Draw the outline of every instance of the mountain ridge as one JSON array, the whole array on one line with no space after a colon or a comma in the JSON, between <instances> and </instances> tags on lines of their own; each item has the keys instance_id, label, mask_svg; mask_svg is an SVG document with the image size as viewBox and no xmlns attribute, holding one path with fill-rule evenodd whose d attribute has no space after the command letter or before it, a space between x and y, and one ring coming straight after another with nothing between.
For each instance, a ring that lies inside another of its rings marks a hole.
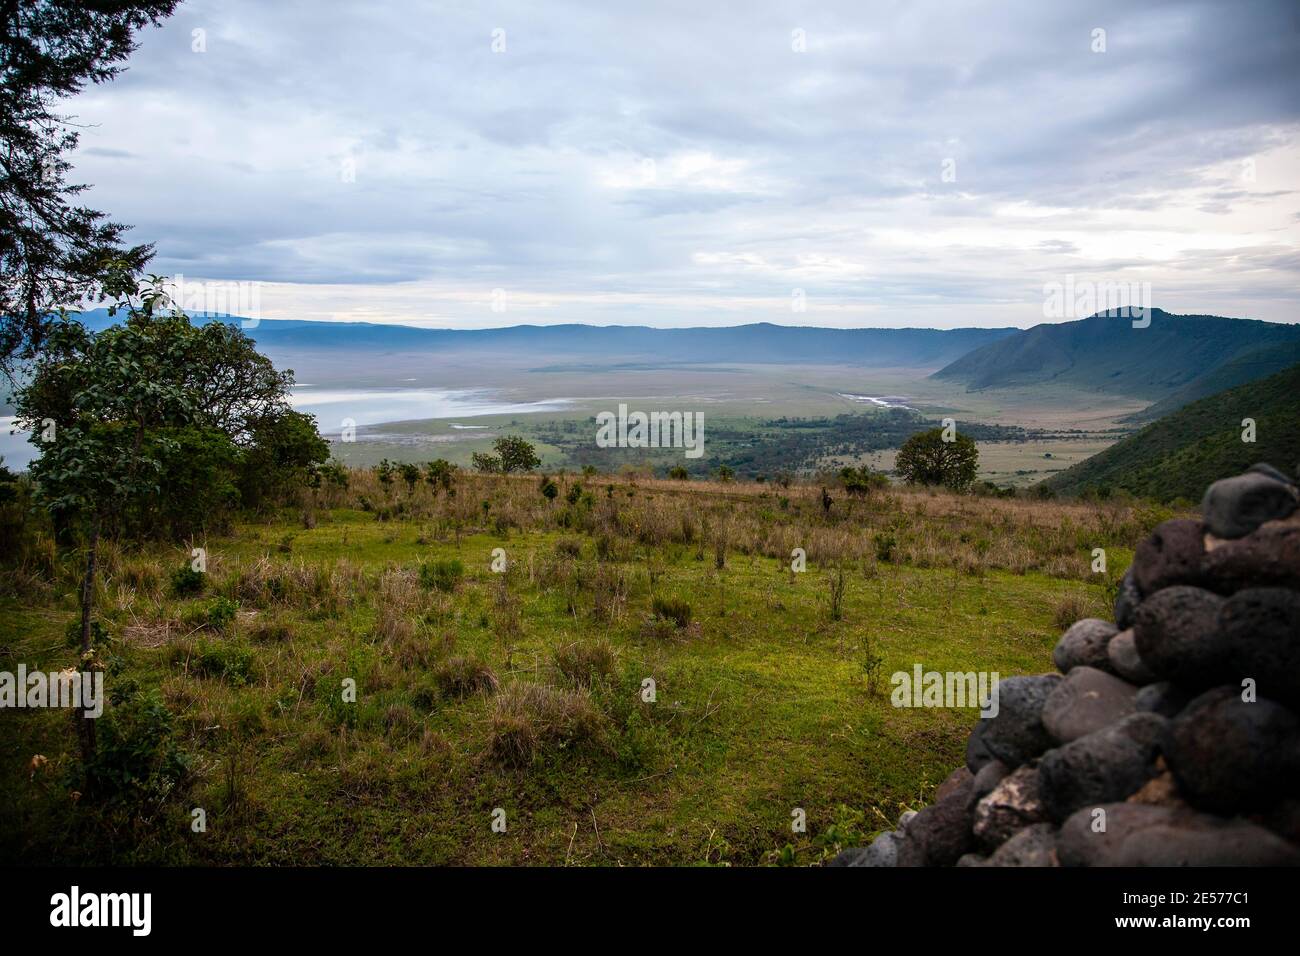
<instances>
[{"instance_id":1,"label":"mountain ridge","mask_svg":"<svg viewBox=\"0 0 1300 956\"><path fill-rule=\"evenodd\" d=\"M527 356L638 356L680 364L719 363L787 364L844 364L868 367L938 367L978 347L1019 331L1013 328L903 329L844 329L779 325L765 322L734 326L663 329L646 326L596 326L579 323L552 325L518 325L492 329L432 329L393 324L267 319L243 329L262 349L309 352L364 351L372 353L397 350L449 354L500 353ZM83 312L79 319L95 330L119 321L108 317L105 310ZM220 321L241 322L238 316L195 316L194 322Z\"/></svg>"},{"instance_id":2,"label":"mountain ridge","mask_svg":"<svg viewBox=\"0 0 1300 956\"><path fill-rule=\"evenodd\" d=\"M1179 315L1152 308L1149 326L1135 329L1129 316L1106 311L1074 322L1045 323L981 346L932 374L931 378L964 383L969 391L1028 385L1065 384L1081 389L1129 396L1159 402L1183 389L1189 401L1218 389L1195 385L1197 380L1213 375L1224 366L1259 350L1277 347L1288 348L1300 343L1300 325L1201 315ZM1260 372L1277 370L1267 363L1261 363Z\"/></svg>"}]
</instances>

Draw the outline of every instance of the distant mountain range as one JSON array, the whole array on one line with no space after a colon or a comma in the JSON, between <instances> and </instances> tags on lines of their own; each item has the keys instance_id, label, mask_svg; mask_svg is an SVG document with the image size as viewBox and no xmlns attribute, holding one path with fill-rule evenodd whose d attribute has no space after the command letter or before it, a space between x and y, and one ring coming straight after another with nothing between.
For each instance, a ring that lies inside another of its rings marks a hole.
<instances>
[{"instance_id":1,"label":"distant mountain range","mask_svg":"<svg viewBox=\"0 0 1300 956\"><path fill-rule=\"evenodd\" d=\"M1074 495L1093 489L1122 489L1139 496L1168 501L1179 497L1195 502L1212 481L1241 472L1255 463L1267 462L1289 474L1295 474L1300 453L1300 364L1280 373L1192 402L1138 431L1097 454L1048 479L1046 485L1060 493ZM1244 442L1242 421L1250 417L1255 423L1255 443Z\"/></svg>"},{"instance_id":2,"label":"distant mountain range","mask_svg":"<svg viewBox=\"0 0 1300 956\"><path fill-rule=\"evenodd\" d=\"M642 360L663 364L729 363L758 364L845 364L857 366L931 368L945 365L962 355L1017 332L1015 328L938 330L934 329L840 329L787 326L760 323L737 326L663 329L640 326L597 326L574 324L547 326L524 325L482 330L442 330L398 325L287 320L263 320L245 332L274 358L279 354L336 352L512 355L522 357L570 360L576 357L613 361ZM84 312L79 318L91 328L100 329L117 322L102 309ZM241 322L238 317L220 317L220 321ZM217 320L195 317L196 322Z\"/></svg>"},{"instance_id":3,"label":"distant mountain range","mask_svg":"<svg viewBox=\"0 0 1300 956\"><path fill-rule=\"evenodd\" d=\"M1151 400L1158 404L1134 417L1150 419L1203 396L1280 370L1300 359L1300 325L1197 315L1178 315L1152 308L1149 327L1135 328L1131 318L1106 312L1078 321L1039 325L979 347L936 372L932 377L964 383L971 390L1064 383L1076 388Z\"/></svg>"}]
</instances>

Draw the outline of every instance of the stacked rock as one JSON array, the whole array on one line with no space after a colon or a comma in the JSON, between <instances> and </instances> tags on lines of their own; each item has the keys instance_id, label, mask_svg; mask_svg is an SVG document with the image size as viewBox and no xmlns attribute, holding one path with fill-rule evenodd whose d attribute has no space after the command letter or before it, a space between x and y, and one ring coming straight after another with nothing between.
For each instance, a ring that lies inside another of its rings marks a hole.
<instances>
[{"instance_id":1,"label":"stacked rock","mask_svg":"<svg viewBox=\"0 0 1300 956\"><path fill-rule=\"evenodd\" d=\"M898 829L881 835L868 847L840 853L833 866L927 866L1300 865L1300 515L1297 483L1268 465L1257 465L1242 475L1215 482L1204 495L1201 520L1167 520L1140 544L1119 590L1114 623L1091 618L1071 625L1054 649L1053 661L1060 673L1001 680L997 716L981 720L967 743L966 766L953 772L938 789L934 804L900 819Z\"/></svg>"}]
</instances>

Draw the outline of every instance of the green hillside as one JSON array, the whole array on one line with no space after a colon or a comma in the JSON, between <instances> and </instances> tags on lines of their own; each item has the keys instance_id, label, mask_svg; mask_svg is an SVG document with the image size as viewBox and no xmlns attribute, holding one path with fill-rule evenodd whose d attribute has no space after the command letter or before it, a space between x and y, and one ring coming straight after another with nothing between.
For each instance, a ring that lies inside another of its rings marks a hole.
<instances>
[{"instance_id":1,"label":"green hillside","mask_svg":"<svg viewBox=\"0 0 1300 956\"><path fill-rule=\"evenodd\" d=\"M1060 493L1075 494L1091 489L1121 490L1166 501L1178 498L1197 500L1211 481L1240 472L1254 463L1268 462L1291 474L1300 460L1300 364L1280 373L1201 399L1155 422L1091 458L1049 479L1047 485ZM1256 442L1248 443L1242 441L1242 420L1250 417L1256 422Z\"/></svg>"},{"instance_id":2,"label":"green hillside","mask_svg":"<svg viewBox=\"0 0 1300 956\"><path fill-rule=\"evenodd\" d=\"M1104 313L1079 321L1043 324L977 348L934 374L934 378L964 383L969 390L1018 386L1066 384L1075 388L1158 401L1180 393L1189 401L1245 381L1284 367L1258 368L1247 361L1300 345L1300 325L1207 316L1176 315L1153 308L1149 327L1134 328L1130 318ZM1242 360L1234 375L1215 379L1220 369Z\"/></svg>"},{"instance_id":3,"label":"green hillside","mask_svg":"<svg viewBox=\"0 0 1300 956\"><path fill-rule=\"evenodd\" d=\"M1142 424L1159 419L1196 400L1278 373L1300 362L1300 340L1258 348L1236 358L1201 376L1172 394L1126 419L1135 424Z\"/></svg>"}]
</instances>

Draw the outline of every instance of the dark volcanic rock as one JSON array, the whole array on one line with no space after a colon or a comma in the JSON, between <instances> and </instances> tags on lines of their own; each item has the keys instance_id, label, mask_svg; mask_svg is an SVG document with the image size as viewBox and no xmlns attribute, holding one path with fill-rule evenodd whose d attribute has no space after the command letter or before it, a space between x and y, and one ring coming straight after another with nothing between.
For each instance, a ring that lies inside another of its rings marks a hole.
<instances>
[{"instance_id":1,"label":"dark volcanic rock","mask_svg":"<svg viewBox=\"0 0 1300 956\"><path fill-rule=\"evenodd\" d=\"M1026 827L1011 837L996 850L989 858L986 865L997 867L1053 867L1059 865L1056 852L1056 827L1049 823L1037 823Z\"/></svg>"},{"instance_id":2,"label":"dark volcanic rock","mask_svg":"<svg viewBox=\"0 0 1300 956\"><path fill-rule=\"evenodd\" d=\"M1132 567L1136 583L1142 594L1149 596L1163 588L1178 584L1193 585L1199 583L1204 552L1203 529L1200 522L1190 519L1173 519L1161 523L1137 546Z\"/></svg>"},{"instance_id":3,"label":"dark volcanic rock","mask_svg":"<svg viewBox=\"0 0 1300 956\"><path fill-rule=\"evenodd\" d=\"M831 867L846 867L858 865L864 865L859 862L868 853L868 848L862 847L857 848L851 848L843 850L825 865Z\"/></svg>"},{"instance_id":4,"label":"dark volcanic rock","mask_svg":"<svg viewBox=\"0 0 1300 956\"><path fill-rule=\"evenodd\" d=\"M974 776L968 768L962 767L952 771L936 790L935 801L941 801L960 791L968 794L973 784Z\"/></svg>"},{"instance_id":5,"label":"dark volcanic rock","mask_svg":"<svg viewBox=\"0 0 1300 956\"><path fill-rule=\"evenodd\" d=\"M1168 681L1163 681L1143 686L1135 697L1136 711L1156 713L1166 717L1173 717L1183 709L1192 697Z\"/></svg>"},{"instance_id":6,"label":"dark volcanic rock","mask_svg":"<svg viewBox=\"0 0 1300 956\"><path fill-rule=\"evenodd\" d=\"M998 712L996 717L983 719L982 745L990 754L1009 766L1018 766L1037 756L1054 743L1041 723L1042 708L1047 698L1061 680L1058 674L1012 677L998 681ZM968 744L968 767L970 749Z\"/></svg>"},{"instance_id":7,"label":"dark volcanic rock","mask_svg":"<svg viewBox=\"0 0 1300 956\"><path fill-rule=\"evenodd\" d=\"M861 855L847 864L856 867L893 867L897 865L898 848L902 838L898 832L888 831L881 834L863 851Z\"/></svg>"},{"instance_id":8,"label":"dark volcanic rock","mask_svg":"<svg viewBox=\"0 0 1300 956\"><path fill-rule=\"evenodd\" d=\"M1031 824L1042 822L1046 819L1038 791L1038 771L1031 767L1021 767L1005 778L986 796L977 802L973 811L973 831L978 843L990 849L998 847L1018 831Z\"/></svg>"},{"instance_id":9,"label":"dark volcanic rock","mask_svg":"<svg viewBox=\"0 0 1300 956\"><path fill-rule=\"evenodd\" d=\"M1134 580L1133 570L1130 566L1120 582L1114 608L1114 620L1119 629L1128 629L1132 627L1136 611L1142 600L1142 596Z\"/></svg>"},{"instance_id":10,"label":"dark volcanic rock","mask_svg":"<svg viewBox=\"0 0 1300 956\"><path fill-rule=\"evenodd\" d=\"M1072 625L1059 640L1053 652L1053 661L1058 670L1064 674L1076 667L1087 666L1110 671L1111 666L1107 653L1107 645L1117 631L1115 624L1099 619L1091 618L1081 620Z\"/></svg>"},{"instance_id":11,"label":"dark volcanic rock","mask_svg":"<svg viewBox=\"0 0 1300 956\"><path fill-rule=\"evenodd\" d=\"M1165 758L1186 800L1198 808L1225 813L1270 806L1281 798L1295 793L1300 785L1300 720L1283 706L1263 698L1250 702L1243 701L1241 687L1228 686L1211 689L1193 700L1168 726L1163 746Z\"/></svg>"},{"instance_id":12,"label":"dark volcanic rock","mask_svg":"<svg viewBox=\"0 0 1300 956\"><path fill-rule=\"evenodd\" d=\"M974 803L981 799L993 790L1012 769L997 759L992 759L984 765L974 777L970 799Z\"/></svg>"},{"instance_id":13,"label":"dark volcanic rock","mask_svg":"<svg viewBox=\"0 0 1300 956\"><path fill-rule=\"evenodd\" d=\"M1228 650L1218 627L1218 615L1224 599L1210 591L1188 586L1172 586L1146 598L1137 613L1134 628L1137 650L1144 663L1157 676L1194 689L1203 689L1221 680Z\"/></svg>"},{"instance_id":14,"label":"dark volcanic rock","mask_svg":"<svg viewBox=\"0 0 1300 956\"><path fill-rule=\"evenodd\" d=\"M1258 463L1251 466L1247 469L1247 473L1257 473L1289 485L1296 486L1297 484L1296 478L1287 475L1278 469L1271 465L1266 463Z\"/></svg>"},{"instance_id":15,"label":"dark volcanic rock","mask_svg":"<svg viewBox=\"0 0 1300 956\"><path fill-rule=\"evenodd\" d=\"M1248 587L1279 587L1300 588L1300 523L1292 520L1285 523L1270 522L1244 538L1216 543L1206 554L1202 566L1204 582L1214 590L1226 594Z\"/></svg>"},{"instance_id":16,"label":"dark volcanic rock","mask_svg":"<svg viewBox=\"0 0 1300 956\"><path fill-rule=\"evenodd\" d=\"M1126 680L1138 685L1146 684L1155 680L1156 676L1143 662L1137 650L1136 639L1133 631L1129 629L1116 634L1107 645L1107 652L1112 671Z\"/></svg>"},{"instance_id":17,"label":"dark volcanic rock","mask_svg":"<svg viewBox=\"0 0 1300 956\"><path fill-rule=\"evenodd\" d=\"M966 766L973 773L978 774L985 765L996 759L985 744L984 738L990 720L980 719L968 738L966 750Z\"/></svg>"},{"instance_id":18,"label":"dark volcanic rock","mask_svg":"<svg viewBox=\"0 0 1300 956\"><path fill-rule=\"evenodd\" d=\"M1095 807L1083 807L1063 823L1056 840L1058 858L1063 866L1271 866L1300 865L1300 850L1263 828L1240 819L1226 820L1184 809L1135 803L1111 803ZM1097 809L1105 812L1105 828L1102 833L1094 830Z\"/></svg>"},{"instance_id":19,"label":"dark volcanic rock","mask_svg":"<svg viewBox=\"0 0 1300 956\"><path fill-rule=\"evenodd\" d=\"M1228 648L1232 669L1224 678L1253 678L1259 695L1295 706L1300 700L1300 592L1282 588L1252 588L1239 591L1227 600L1220 611L1219 624Z\"/></svg>"},{"instance_id":20,"label":"dark volcanic rock","mask_svg":"<svg viewBox=\"0 0 1300 956\"><path fill-rule=\"evenodd\" d=\"M1166 718L1150 713L1135 713L1122 721L1045 754L1039 763L1038 774L1039 795L1046 818L1059 822L1080 808L1122 799L1137 791L1158 772L1156 763L1167 724Z\"/></svg>"},{"instance_id":21,"label":"dark volcanic rock","mask_svg":"<svg viewBox=\"0 0 1300 956\"><path fill-rule=\"evenodd\" d=\"M1239 538L1250 533L1266 521L1285 518L1297 509L1297 495L1294 486L1257 472L1248 473L1216 481L1208 488L1202 502L1202 513L1206 530L1220 538Z\"/></svg>"},{"instance_id":22,"label":"dark volcanic rock","mask_svg":"<svg viewBox=\"0 0 1300 956\"><path fill-rule=\"evenodd\" d=\"M1090 734L1118 721L1135 712L1136 687L1118 677L1090 667L1078 667L1071 671L1056 687L1049 696L1043 708L1041 720L1044 727L1057 743L1067 743Z\"/></svg>"},{"instance_id":23,"label":"dark volcanic rock","mask_svg":"<svg viewBox=\"0 0 1300 956\"><path fill-rule=\"evenodd\" d=\"M898 847L897 866L946 866L955 864L959 858L974 848L971 830L972 818L967 805L973 778L967 777L948 791L944 798L924 808L907 824Z\"/></svg>"}]
</instances>

